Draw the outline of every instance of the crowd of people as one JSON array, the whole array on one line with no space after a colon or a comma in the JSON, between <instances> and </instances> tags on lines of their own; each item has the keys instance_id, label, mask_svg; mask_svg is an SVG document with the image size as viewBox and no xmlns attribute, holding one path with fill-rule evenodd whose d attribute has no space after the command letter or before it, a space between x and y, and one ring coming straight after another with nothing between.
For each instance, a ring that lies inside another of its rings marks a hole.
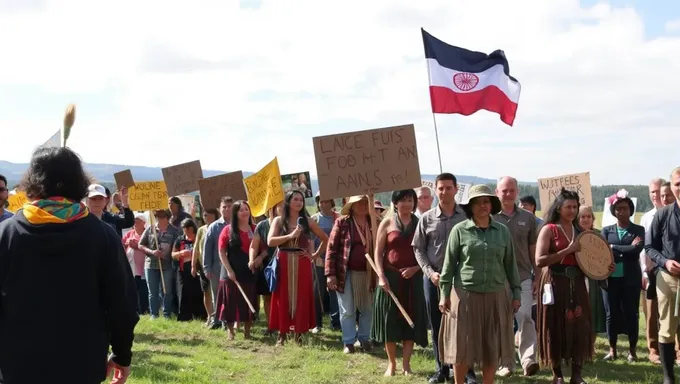
<instances>
[{"instance_id":1,"label":"crowd of people","mask_svg":"<svg viewBox=\"0 0 680 384\"><path fill-rule=\"evenodd\" d=\"M519 371L529 378L542 368L551 369L554 383L565 383L562 364L570 366L570 384L585 384L582 367L595 359L595 334L606 332L610 348L600 359L618 360L617 335L628 335L627 363L637 362L638 319L640 306L644 312L650 361L664 369L664 383L674 383L673 366L680 363L676 340L678 323L676 308L680 255L680 167L672 171L669 183L658 178L649 183L649 194L655 208L644 215L640 225L633 223L634 203L623 189L608 199L616 223L596 230L593 209L581 205L577 193L562 189L540 219L536 215L536 200L530 196L518 197L518 180L508 176L499 178L495 191L485 184L470 187L468 201L456 204L457 180L451 172L437 175L433 190L427 187L392 192L391 205L385 208L370 195L348 196L338 208L335 201L316 198L317 214L308 214L303 191L293 189L263 217L252 217L248 202L223 196L219 209L204 209L202 218L194 218L183 209L180 198L170 197L168 210L154 210L149 216L131 211L125 187L113 195L104 186L89 183L78 156L67 148L37 149L21 185L30 201L14 215L0 208L0 382L23 383L46 381L48 372L76 360L90 363L75 372L82 383L101 382L108 370L122 384L130 373L134 328L141 314L185 321L200 320L210 329L223 329L232 341L241 328L244 339L252 337L253 322L261 318L279 346L302 341L305 334L323 332L324 323L341 332L339 347L347 354L371 351L379 345L386 351L386 376L413 374L410 361L415 345L433 348L434 368L429 383L477 383L475 368L481 368L481 382L488 384ZM584 231L598 231L610 246L614 257L608 278L599 282L587 278L577 263L578 235ZM31 369L39 339L41 352L51 356L41 370ZM0 175L0 207L7 201L7 180ZM32 298L47 295L36 315Z\"/></svg>"}]
</instances>

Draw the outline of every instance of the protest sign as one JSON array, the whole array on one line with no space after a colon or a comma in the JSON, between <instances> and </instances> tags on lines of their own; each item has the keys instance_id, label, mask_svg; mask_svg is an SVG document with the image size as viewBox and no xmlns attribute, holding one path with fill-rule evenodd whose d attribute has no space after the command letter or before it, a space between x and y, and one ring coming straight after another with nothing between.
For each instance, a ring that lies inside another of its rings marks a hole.
<instances>
[{"instance_id":1,"label":"protest sign","mask_svg":"<svg viewBox=\"0 0 680 384\"><path fill-rule=\"evenodd\" d=\"M471 187L474 184L466 183L458 183L458 191L455 197L456 202L459 203L467 202L469 198L469 191Z\"/></svg>"},{"instance_id":2,"label":"protest sign","mask_svg":"<svg viewBox=\"0 0 680 384\"><path fill-rule=\"evenodd\" d=\"M9 212L16 213L28 200L26 193L22 191L13 190L9 193L8 198L8 205L7 209Z\"/></svg>"},{"instance_id":3,"label":"protest sign","mask_svg":"<svg viewBox=\"0 0 680 384\"><path fill-rule=\"evenodd\" d=\"M243 181L243 175L242 171L238 171L198 180L201 201L204 209L215 208L219 208L222 196L231 196L235 201L240 200L247 200L248 197L246 193Z\"/></svg>"},{"instance_id":4,"label":"protest sign","mask_svg":"<svg viewBox=\"0 0 680 384\"><path fill-rule=\"evenodd\" d=\"M298 190L304 194L305 198L310 198L314 197L314 192L311 186L311 179L309 171L305 172L299 172L283 175L281 176L283 191L285 193L291 190Z\"/></svg>"},{"instance_id":5,"label":"protest sign","mask_svg":"<svg viewBox=\"0 0 680 384\"><path fill-rule=\"evenodd\" d=\"M281 177L277 158L275 157L271 162L265 165L260 171L242 180L245 185L252 216L257 217L265 214L266 212L284 199L284 194L281 182Z\"/></svg>"},{"instance_id":6,"label":"protest sign","mask_svg":"<svg viewBox=\"0 0 680 384\"><path fill-rule=\"evenodd\" d=\"M192 192L199 190L198 180L203 178L202 168L199 160L164 168L162 170L163 177L166 185L168 195L175 196Z\"/></svg>"},{"instance_id":7,"label":"protest sign","mask_svg":"<svg viewBox=\"0 0 680 384\"><path fill-rule=\"evenodd\" d=\"M144 211L160 209L168 209L168 194L166 188L165 182L161 181L152 181L148 182L138 182L132 187L128 188L129 198L129 208L134 211Z\"/></svg>"},{"instance_id":8,"label":"protest sign","mask_svg":"<svg viewBox=\"0 0 680 384\"><path fill-rule=\"evenodd\" d=\"M385 128L317 137L313 140L320 193L322 200L414 188L421 185L421 180L414 125L404 125Z\"/></svg>"},{"instance_id":9,"label":"protest sign","mask_svg":"<svg viewBox=\"0 0 680 384\"><path fill-rule=\"evenodd\" d=\"M127 169L119 172L114 173L114 180L119 191L124 187L129 188L135 185L131 170Z\"/></svg>"},{"instance_id":10,"label":"protest sign","mask_svg":"<svg viewBox=\"0 0 680 384\"><path fill-rule=\"evenodd\" d=\"M559 194L562 188L572 191L577 192L580 198L580 205L592 206L593 205L589 171L587 172L546 178L538 179L538 184L541 208L544 213Z\"/></svg>"}]
</instances>

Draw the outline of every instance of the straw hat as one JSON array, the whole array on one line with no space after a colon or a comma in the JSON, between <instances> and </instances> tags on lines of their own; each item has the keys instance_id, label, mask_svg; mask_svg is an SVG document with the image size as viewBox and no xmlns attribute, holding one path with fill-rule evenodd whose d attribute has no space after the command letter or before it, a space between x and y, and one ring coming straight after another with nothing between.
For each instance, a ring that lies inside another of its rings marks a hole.
<instances>
[{"instance_id":1,"label":"straw hat","mask_svg":"<svg viewBox=\"0 0 680 384\"><path fill-rule=\"evenodd\" d=\"M356 195L358 196L354 196L350 197L340 210L340 214L344 216L346 216L350 214L352 206L356 203L363 200L368 201L368 197L365 195Z\"/></svg>"},{"instance_id":2,"label":"straw hat","mask_svg":"<svg viewBox=\"0 0 680 384\"><path fill-rule=\"evenodd\" d=\"M490 187L484 184L477 184L470 187L467 201L461 203L461 205L468 207L467 206L471 203L473 199L480 197L489 197L492 205L491 214L498 214L501 210L501 204L500 200L493 192Z\"/></svg>"}]
</instances>

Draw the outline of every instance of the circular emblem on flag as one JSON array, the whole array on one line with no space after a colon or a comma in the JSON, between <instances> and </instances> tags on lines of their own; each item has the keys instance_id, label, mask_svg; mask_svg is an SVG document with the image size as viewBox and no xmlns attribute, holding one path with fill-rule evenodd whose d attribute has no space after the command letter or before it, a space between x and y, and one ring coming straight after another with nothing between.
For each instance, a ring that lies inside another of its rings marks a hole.
<instances>
[{"instance_id":1,"label":"circular emblem on flag","mask_svg":"<svg viewBox=\"0 0 680 384\"><path fill-rule=\"evenodd\" d=\"M454 85L459 89L463 91L469 91L475 88L479 84L479 79L477 75L470 73L461 72L454 75L453 80Z\"/></svg>"}]
</instances>

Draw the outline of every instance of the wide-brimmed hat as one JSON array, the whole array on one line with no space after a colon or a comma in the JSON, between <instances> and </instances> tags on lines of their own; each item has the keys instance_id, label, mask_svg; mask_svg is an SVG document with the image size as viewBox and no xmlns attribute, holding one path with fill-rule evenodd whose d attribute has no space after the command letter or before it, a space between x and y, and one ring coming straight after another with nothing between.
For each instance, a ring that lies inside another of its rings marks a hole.
<instances>
[{"instance_id":1,"label":"wide-brimmed hat","mask_svg":"<svg viewBox=\"0 0 680 384\"><path fill-rule=\"evenodd\" d=\"M613 195L608 198L610 205L609 209L612 216L615 216L615 205L622 201L627 203L629 207L630 216L632 217L635 213L635 206L633 201L628 196L628 191L624 189L620 189L617 193Z\"/></svg>"},{"instance_id":2,"label":"wide-brimmed hat","mask_svg":"<svg viewBox=\"0 0 680 384\"><path fill-rule=\"evenodd\" d=\"M358 196L353 196L348 199L341 209L340 214L344 216L346 216L350 214L352 206L356 203L360 201L364 200L368 201L368 196L364 195L356 195Z\"/></svg>"},{"instance_id":3,"label":"wide-brimmed hat","mask_svg":"<svg viewBox=\"0 0 680 384\"><path fill-rule=\"evenodd\" d=\"M386 209L382 203L378 200L375 200L374 203L374 209L380 211L385 211Z\"/></svg>"},{"instance_id":4,"label":"wide-brimmed hat","mask_svg":"<svg viewBox=\"0 0 680 384\"><path fill-rule=\"evenodd\" d=\"M498 214L501 210L501 204L500 200L493 192L490 187L484 184L477 184L470 187L467 201L460 204L467 207L475 198L484 197L489 197L492 205L491 214Z\"/></svg>"}]
</instances>

